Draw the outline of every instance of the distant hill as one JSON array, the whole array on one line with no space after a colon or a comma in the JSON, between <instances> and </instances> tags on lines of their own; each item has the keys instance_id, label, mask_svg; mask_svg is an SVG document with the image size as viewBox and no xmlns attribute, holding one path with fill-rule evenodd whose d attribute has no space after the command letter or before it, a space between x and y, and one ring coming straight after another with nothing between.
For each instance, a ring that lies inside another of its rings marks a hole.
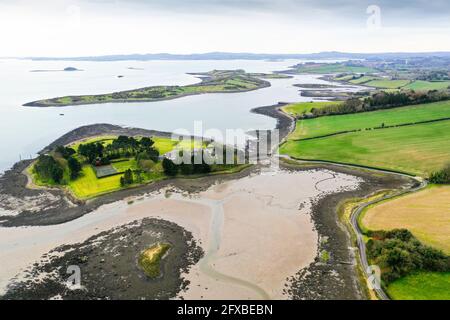
<instances>
[{"instance_id":1,"label":"distant hill","mask_svg":"<svg viewBox=\"0 0 450 320\"><path fill-rule=\"evenodd\" d=\"M65 61L118 61L133 60L138 61L161 60L264 60L297 59L403 59L417 57L433 57L450 58L450 52L402 53L348 53L331 51L333 52L325 52L306 54L268 54L246 53L236 53L216 52L196 54L171 54L167 53L151 54L108 55L102 56L68 57L28 57L24 58L40 61L52 60Z\"/></svg>"}]
</instances>

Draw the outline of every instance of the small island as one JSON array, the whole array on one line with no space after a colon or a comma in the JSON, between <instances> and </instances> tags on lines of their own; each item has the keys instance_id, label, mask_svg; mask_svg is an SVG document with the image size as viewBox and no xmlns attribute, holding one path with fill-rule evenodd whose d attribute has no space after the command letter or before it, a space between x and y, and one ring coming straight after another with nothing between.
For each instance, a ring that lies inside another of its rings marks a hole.
<instances>
[{"instance_id":1,"label":"small island","mask_svg":"<svg viewBox=\"0 0 450 320\"><path fill-rule=\"evenodd\" d=\"M68 72L83 71L83 70L75 68L76 67L67 67L61 70L32 70L29 72Z\"/></svg>"},{"instance_id":2,"label":"small island","mask_svg":"<svg viewBox=\"0 0 450 320\"><path fill-rule=\"evenodd\" d=\"M256 74L251 74L247 73L243 70L216 70L206 73L199 73L191 74L200 77L201 82L196 84L183 86L154 86L124 91L95 95L66 96L40 100L27 103L23 106L42 107L61 107L75 105L81 105L105 103L148 102L166 100L179 98L185 96L209 93L231 93L251 91L270 86L270 82L262 79L265 78L277 77L276 75Z\"/></svg>"},{"instance_id":3,"label":"small island","mask_svg":"<svg viewBox=\"0 0 450 320\"><path fill-rule=\"evenodd\" d=\"M237 150L235 150L235 160L233 164L207 164L203 157L207 153L213 156L215 142L193 139L174 140L164 136L134 136L120 135L118 136L95 136L66 145L59 145L40 155L26 170L31 182L34 186L62 188L70 193L72 197L80 200L88 199L123 189L131 188L173 177L197 177L214 174L238 172L249 165L237 164ZM174 160L177 154L191 154L191 163L176 164ZM202 163L194 163L194 157L200 154L202 155Z\"/></svg>"},{"instance_id":4,"label":"small island","mask_svg":"<svg viewBox=\"0 0 450 320\"><path fill-rule=\"evenodd\" d=\"M62 71L70 72L77 71L82 71L74 67L67 67Z\"/></svg>"}]
</instances>

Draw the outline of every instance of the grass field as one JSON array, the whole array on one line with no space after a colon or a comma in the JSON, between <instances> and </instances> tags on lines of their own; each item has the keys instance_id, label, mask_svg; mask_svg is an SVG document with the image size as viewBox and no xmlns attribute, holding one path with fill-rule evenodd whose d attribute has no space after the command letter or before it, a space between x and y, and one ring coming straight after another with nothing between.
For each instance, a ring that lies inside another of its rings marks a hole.
<instances>
[{"instance_id":1,"label":"grass field","mask_svg":"<svg viewBox=\"0 0 450 320\"><path fill-rule=\"evenodd\" d=\"M340 102L302 102L300 103L296 103L290 104L281 108L283 111L293 116L300 116L305 113L309 113L314 108L318 109L331 105L335 105L339 103Z\"/></svg>"},{"instance_id":2,"label":"grass field","mask_svg":"<svg viewBox=\"0 0 450 320\"><path fill-rule=\"evenodd\" d=\"M372 76L365 76L355 79L353 79L349 80L350 83L355 84L364 84L368 82L373 80L377 80L379 78Z\"/></svg>"},{"instance_id":3,"label":"grass field","mask_svg":"<svg viewBox=\"0 0 450 320\"><path fill-rule=\"evenodd\" d=\"M417 91L421 91L438 90L446 89L450 87L450 81L432 81L434 82L426 81L420 81L418 80L404 87L405 89L409 89Z\"/></svg>"},{"instance_id":4,"label":"grass field","mask_svg":"<svg viewBox=\"0 0 450 320\"><path fill-rule=\"evenodd\" d=\"M113 139L115 139L118 137L116 136L99 136L97 137L84 139L71 144L70 145L71 149L72 148L76 151L78 151L79 146L82 144L86 144L91 143L100 142L105 146L111 143L112 143Z\"/></svg>"},{"instance_id":5,"label":"grass field","mask_svg":"<svg viewBox=\"0 0 450 320\"><path fill-rule=\"evenodd\" d=\"M412 81L408 80L373 80L365 83L363 84L372 87L379 88L384 89L382 88L390 89L394 89L401 88L407 85Z\"/></svg>"},{"instance_id":6,"label":"grass field","mask_svg":"<svg viewBox=\"0 0 450 320\"><path fill-rule=\"evenodd\" d=\"M93 168L89 165L84 165L80 177L73 181L70 181L68 186L75 195L80 198L84 198L98 196L98 195L114 191L120 189L120 179L121 175L115 175L98 179Z\"/></svg>"},{"instance_id":7,"label":"grass field","mask_svg":"<svg viewBox=\"0 0 450 320\"><path fill-rule=\"evenodd\" d=\"M297 122L297 126L295 131L290 137L290 139L301 139L321 136L339 132L378 127L384 123L387 126L397 125L407 123L424 121L443 118L450 117L450 101L449 101L405 107L362 113L343 115L321 117L312 119L301 120Z\"/></svg>"},{"instance_id":8,"label":"grass field","mask_svg":"<svg viewBox=\"0 0 450 320\"><path fill-rule=\"evenodd\" d=\"M303 64L296 67L295 70L299 73L325 74L342 73L371 73L377 71L374 69L362 66L351 66L340 63L325 63L323 64Z\"/></svg>"},{"instance_id":9,"label":"grass field","mask_svg":"<svg viewBox=\"0 0 450 320\"><path fill-rule=\"evenodd\" d=\"M389 230L401 228L405 228L412 232L421 242L441 250L450 255L450 186L432 186L420 192L411 194L386 202L377 205L370 208L366 211L361 219L362 227L372 230Z\"/></svg>"},{"instance_id":10,"label":"grass field","mask_svg":"<svg viewBox=\"0 0 450 320\"><path fill-rule=\"evenodd\" d=\"M117 162L113 163L112 166L117 172L122 173L129 169L133 170L137 169L137 164L135 159L129 159L129 160Z\"/></svg>"},{"instance_id":11,"label":"grass field","mask_svg":"<svg viewBox=\"0 0 450 320\"><path fill-rule=\"evenodd\" d=\"M440 273L423 272L410 275L395 281L387 287L387 292L391 298L397 300L450 300L450 273Z\"/></svg>"},{"instance_id":12,"label":"grass field","mask_svg":"<svg viewBox=\"0 0 450 320\"><path fill-rule=\"evenodd\" d=\"M303 159L314 160L322 160L343 163L360 165L397 171L423 176L427 176L432 172L439 170L450 160L450 120L432 123L378 130L372 130L301 141L287 141L280 149L280 153Z\"/></svg>"}]
</instances>

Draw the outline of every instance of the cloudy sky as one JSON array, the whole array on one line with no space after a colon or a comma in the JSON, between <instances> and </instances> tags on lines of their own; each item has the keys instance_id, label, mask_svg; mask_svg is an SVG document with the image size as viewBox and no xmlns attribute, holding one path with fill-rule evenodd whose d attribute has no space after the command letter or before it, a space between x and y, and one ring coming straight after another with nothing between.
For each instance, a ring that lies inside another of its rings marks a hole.
<instances>
[{"instance_id":1,"label":"cloudy sky","mask_svg":"<svg viewBox=\"0 0 450 320\"><path fill-rule=\"evenodd\" d=\"M444 0L240 0L42 0L0 0L0 34L2 42L0 56L71 56L138 53L197 53L215 51L269 53L306 53L324 51L368 52L431 51L450 51L450 1Z\"/></svg>"}]
</instances>

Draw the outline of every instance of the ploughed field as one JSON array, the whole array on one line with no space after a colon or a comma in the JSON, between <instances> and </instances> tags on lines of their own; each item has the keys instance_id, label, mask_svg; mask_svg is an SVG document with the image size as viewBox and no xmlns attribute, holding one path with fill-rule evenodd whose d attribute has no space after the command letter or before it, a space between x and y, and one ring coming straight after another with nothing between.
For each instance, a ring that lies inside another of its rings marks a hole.
<instances>
[{"instance_id":1,"label":"ploughed field","mask_svg":"<svg viewBox=\"0 0 450 320\"><path fill-rule=\"evenodd\" d=\"M319 160L366 166L425 176L442 168L450 159L450 114L450 101L426 104L353 114L330 116L299 120L295 130L289 137L287 142L280 147L280 152L296 158L311 160Z\"/></svg>"}]
</instances>

